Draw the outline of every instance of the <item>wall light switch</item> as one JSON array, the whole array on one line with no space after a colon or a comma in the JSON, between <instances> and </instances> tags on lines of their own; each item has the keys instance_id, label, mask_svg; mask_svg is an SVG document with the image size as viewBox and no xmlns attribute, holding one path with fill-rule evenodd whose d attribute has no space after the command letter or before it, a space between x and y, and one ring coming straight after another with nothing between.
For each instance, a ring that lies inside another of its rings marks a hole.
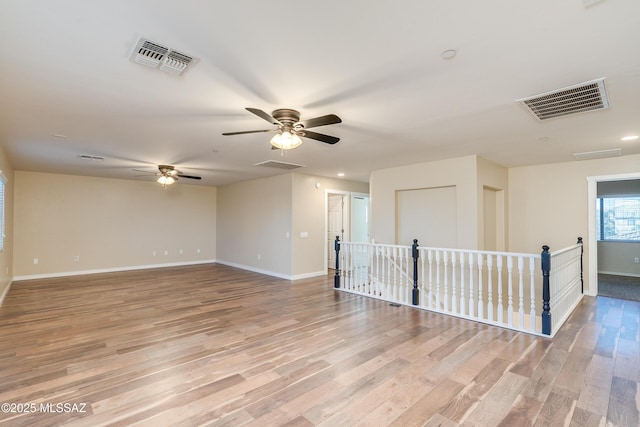
<instances>
[{"instance_id":1,"label":"wall light switch","mask_svg":"<svg viewBox=\"0 0 640 427\"><path fill-rule=\"evenodd\" d=\"M309 235L309 233L307 232L301 232L300 235L301 238L307 238Z\"/></svg>"},{"instance_id":2,"label":"wall light switch","mask_svg":"<svg viewBox=\"0 0 640 427\"><path fill-rule=\"evenodd\" d=\"M39 263L39 259L37 258L33 258L33 263L34 265Z\"/></svg>"}]
</instances>

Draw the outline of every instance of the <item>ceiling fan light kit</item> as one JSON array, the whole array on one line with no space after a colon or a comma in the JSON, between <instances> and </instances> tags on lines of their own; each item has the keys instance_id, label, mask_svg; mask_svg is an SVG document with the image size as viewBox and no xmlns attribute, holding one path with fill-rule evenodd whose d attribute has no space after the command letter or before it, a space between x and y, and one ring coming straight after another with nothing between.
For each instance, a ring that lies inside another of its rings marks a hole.
<instances>
[{"instance_id":1,"label":"ceiling fan light kit","mask_svg":"<svg viewBox=\"0 0 640 427\"><path fill-rule=\"evenodd\" d=\"M299 111L291 109L278 109L273 111L271 115L257 108L246 108L246 110L277 127L276 129L271 129L231 132L226 132L222 134L226 136L244 134L264 132L277 132L270 142L274 149L279 149L283 151L294 149L298 147L302 144L302 137L313 139L329 144L336 144L340 139L336 137L315 132L309 131L307 129L320 126L342 123L342 121L337 115L331 114L310 119L305 120L301 120Z\"/></svg>"},{"instance_id":2,"label":"ceiling fan light kit","mask_svg":"<svg viewBox=\"0 0 640 427\"><path fill-rule=\"evenodd\" d=\"M167 175L163 175L159 177L157 181L159 183L164 187L165 187L168 185L175 183L175 179L172 177Z\"/></svg>"},{"instance_id":3,"label":"ceiling fan light kit","mask_svg":"<svg viewBox=\"0 0 640 427\"><path fill-rule=\"evenodd\" d=\"M302 144L302 140L297 134L284 131L285 132L277 133L270 141L271 145L278 149L285 150L294 149L298 147Z\"/></svg>"}]
</instances>

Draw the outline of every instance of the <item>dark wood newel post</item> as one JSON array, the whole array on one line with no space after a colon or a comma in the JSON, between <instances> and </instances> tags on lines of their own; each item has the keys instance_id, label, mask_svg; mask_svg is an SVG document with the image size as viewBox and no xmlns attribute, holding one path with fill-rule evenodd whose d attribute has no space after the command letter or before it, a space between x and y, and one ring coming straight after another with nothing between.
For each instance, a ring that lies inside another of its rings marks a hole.
<instances>
[{"instance_id":1,"label":"dark wood newel post","mask_svg":"<svg viewBox=\"0 0 640 427\"><path fill-rule=\"evenodd\" d=\"M549 246L545 245L542 248L543 250L541 254L541 267L543 275L543 311L541 316L542 324L542 334L547 335L551 335L551 324L550 301L550 290L549 286L550 266L550 259Z\"/></svg>"},{"instance_id":2,"label":"dark wood newel post","mask_svg":"<svg viewBox=\"0 0 640 427\"><path fill-rule=\"evenodd\" d=\"M582 237L578 237L577 242L581 247L580 264L580 272L581 288L581 292L584 293L584 289L583 268L583 254L584 250L583 243L583 239Z\"/></svg>"},{"instance_id":3,"label":"dark wood newel post","mask_svg":"<svg viewBox=\"0 0 640 427\"><path fill-rule=\"evenodd\" d=\"M413 267L413 280L412 303L414 305L419 305L419 301L418 278L418 259L419 255L418 246L418 240L414 238L412 247Z\"/></svg>"},{"instance_id":4,"label":"dark wood newel post","mask_svg":"<svg viewBox=\"0 0 640 427\"><path fill-rule=\"evenodd\" d=\"M336 253L335 260L335 269L334 284L334 288L340 288L340 272L339 259L340 243L340 239L337 235L334 244L334 248Z\"/></svg>"}]
</instances>

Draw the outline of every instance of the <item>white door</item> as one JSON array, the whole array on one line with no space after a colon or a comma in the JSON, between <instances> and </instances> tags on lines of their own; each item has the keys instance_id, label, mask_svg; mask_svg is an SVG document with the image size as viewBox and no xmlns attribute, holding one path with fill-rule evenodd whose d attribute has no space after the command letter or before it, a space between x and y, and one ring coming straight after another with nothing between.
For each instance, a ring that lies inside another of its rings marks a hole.
<instances>
[{"instance_id":1,"label":"white door","mask_svg":"<svg viewBox=\"0 0 640 427\"><path fill-rule=\"evenodd\" d=\"M352 214L351 241L361 243L367 243L370 241L369 236L369 195L357 195L352 195Z\"/></svg>"}]
</instances>

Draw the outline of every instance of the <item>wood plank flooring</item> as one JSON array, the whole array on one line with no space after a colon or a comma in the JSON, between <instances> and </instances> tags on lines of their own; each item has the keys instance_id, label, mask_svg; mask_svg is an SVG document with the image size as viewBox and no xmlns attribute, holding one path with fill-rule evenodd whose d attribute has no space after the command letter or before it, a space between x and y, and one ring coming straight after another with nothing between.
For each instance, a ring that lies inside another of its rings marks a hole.
<instances>
[{"instance_id":1,"label":"wood plank flooring","mask_svg":"<svg viewBox=\"0 0 640 427\"><path fill-rule=\"evenodd\" d=\"M196 426L565 426L639 426L640 341L639 334L640 302L586 297L554 339L537 337L408 307L392 307L388 303L334 291L332 275L291 282L216 264L15 282L0 309L0 403L9 403L0 414L0 426L97 426L101 425Z\"/></svg>"}]
</instances>

